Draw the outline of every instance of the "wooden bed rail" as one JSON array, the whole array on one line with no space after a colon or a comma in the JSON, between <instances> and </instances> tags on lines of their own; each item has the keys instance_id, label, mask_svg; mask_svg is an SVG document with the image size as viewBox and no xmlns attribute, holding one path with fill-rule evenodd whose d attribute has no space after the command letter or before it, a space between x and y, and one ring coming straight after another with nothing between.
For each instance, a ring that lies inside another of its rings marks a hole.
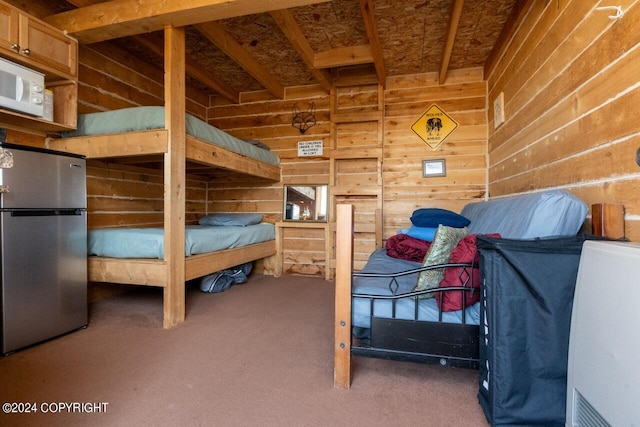
<instances>
[{"instance_id":1,"label":"wooden bed rail","mask_svg":"<svg viewBox=\"0 0 640 427\"><path fill-rule=\"evenodd\" d=\"M336 207L336 241L341 243L336 245L336 266L335 289L335 316L334 363L334 388L350 389L351 379L351 305L353 258L353 205L339 204Z\"/></svg>"}]
</instances>

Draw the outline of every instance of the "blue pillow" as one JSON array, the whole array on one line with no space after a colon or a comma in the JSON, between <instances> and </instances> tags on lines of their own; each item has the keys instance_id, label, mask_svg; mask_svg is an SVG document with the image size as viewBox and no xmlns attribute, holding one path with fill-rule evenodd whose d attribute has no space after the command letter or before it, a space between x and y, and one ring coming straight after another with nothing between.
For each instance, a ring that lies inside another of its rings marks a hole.
<instances>
[{"instance_id":1,"label":"blue pillow","mask_svg":"<svg viewBox=\"0 0 640 427\"><path fill-rule=\"evenodd\" d=\"M258 224L262 221L263 215L260 213L217 213L215 214L210 214L200 218L199 223L200 225L221 226L245 226Z\"/></svg>"},{"instance_id":2,"label":"blue pillow","mask_svg":"<svg viewBox=\"0 0 640 427\"><path fill-rule=\"evenodd\" d=\"M410 227L410 229L405 233L408 235L415 238L431 242L433 241L437 228L425 227L418 227L414 225Z\"/></svg>"},{"instance_id":3,"label":"blue pillow","mask_svg":"<svg viewBox=\"0 0 640 427\"><path fill-rule=\"evenodd\" d=\"M440 225L455 228L460 228L468 226L471 223L469 219L459 214L448 210L436 208L423 208L414 211L410 219L413 225L420 227L432 228L436 228Z\"/></svg>"}]
</instances>

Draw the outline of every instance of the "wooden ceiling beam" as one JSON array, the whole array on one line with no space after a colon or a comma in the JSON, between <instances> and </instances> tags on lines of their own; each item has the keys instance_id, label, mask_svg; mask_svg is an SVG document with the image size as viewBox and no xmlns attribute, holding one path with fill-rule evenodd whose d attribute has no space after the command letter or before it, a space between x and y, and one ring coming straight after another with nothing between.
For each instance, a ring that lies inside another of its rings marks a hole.
<instances>
[{"instance_id":1,"label":"wooden ceiling beam","mask_svg":"<svg viewBox=\"0 0 640 427\"><path fill-rule=\"evenodd\" d=\"M284 10L270 11L271 16L294 48L298 53L316 80L325 91L329 92L332 84L332 80L329 72L321 69L317 69L314 64L315 53L289 10Z\"/></svg>"},{"instance_id":2,"label":"wooden ceiling beam","mask_svg":"<svg viewBox=\"0 0 640 427\"><path fill-rule=\"evenodd\" d=\"M239 92L234 90L225 82L210 73L204 71L200 65L191 60L187 56L185 63L186 74L196 80L218 93L223 97L233 103L237 104L241 101ZM162 58L164 54L164 39L157 37L153 40L151 34L145 35L138 35L131 37L134 41L159 57ZM77 7L83 7L103 2L106 0L66 0L71 4Z\"/></svg>"},{"instance_id":3,"label":"wooden ceiling beam","mask_svg":"<svg viewBox=\"0 0 640 427\"><path fill-rule=\"evenodd\" d=\"M218 93L226 99L233 103L238 104L240 101L240 94L219 78L203 69L204 68L188 57L185 57L185 65L186 73L189 77L193 78ZM163 44L156 40L152 40L149 35L137 35L132 37L134 41L161 58L164 54Z\"/></svg>"},{"instance_id":4,"label":"wooden ceiling beam","mask_svg":"<svg viewBox=\"0 0 640 427\"><path fill-rule=\"evenodd\" d=\"M374 59L370 45L360 45L356 46L349 46L316 53L313 62L315 68L331 68L345 66L373 63Z\"/></svg>"},{"instance_id":5,"label":"wooden ceiling beam","mask_svg":"<svg viewBox=\"0 0 640 427\"><path fill-rule=\"evenodd\" d=\"M235 17L326 2L331 0L265 0L261 1L251 0L187 0L177 1L155 0L138 0L133 3L129 0L111 0L48 16L44 20L50 24L66 32L83 43L90 43L161 30L167 25L178 27Z\"/></svg>"},{"instance_id":6,"label":"wooden ceiling beam","mask_svg":"<svg viewBox=\"0 0 640 427\"><path fill-rule=\"evenodd\" d=\"M379 83L384 89L386 86L386 72L384 64L384 60L376 23L373 0L360 0L360 5L361 11L364 21L366 31L369 41L370 48Z\"/></svg>"},{"instance_id":7,"label":"wooden ceiling beam","mask_svg":"<svg viewBox=\"0 0 640 427\"><path fill-rule=\"evenodd\" d=\"M458 29L461 14L463 8L464 0L454 0L452 5L448 29L440 65L439 76L438 80L440 85L445 83L453 47Z\"/></svg>"},{"instance_id":8,"label":"wooden ceiling beam","mask_svg":"<svg viewBox=\"0 0 640 427\"><path fill-rule=\"evenodd\" d=\"M285 90L283 85L265 68L252 57L249 52L232 37L224 28L221 23L211 22L195 25L196 29L259 82L278 99L284 99Z\"/></svg>"}]
</instances>

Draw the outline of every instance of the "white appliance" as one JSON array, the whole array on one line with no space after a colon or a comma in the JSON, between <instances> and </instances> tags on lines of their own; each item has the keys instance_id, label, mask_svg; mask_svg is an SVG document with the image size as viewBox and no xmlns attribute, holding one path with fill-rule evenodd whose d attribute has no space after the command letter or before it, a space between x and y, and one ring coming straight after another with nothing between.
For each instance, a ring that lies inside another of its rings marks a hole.
<instances>
[{"instance_id":1,"label":"white appliance","mask_svg":"<svg viewBox=\"0 0 640 427\"><path fill-rule=\"evenodd\" d=\"M580 260L573 305L568 361L566 426L629 426L640 425L640 370L637 365L640 358L640 335L637 331L640 324L640 245L634 243L595 241L585 241Z\"/></svg>"},{"instance_id":2,"label":"white appliance","mask_svg":"<svg viewBox=\"0 0 640 427\"><path fill-rule=\"evenodd\" d=\"M43 74L7 60L0 57L0 108L10 109L15 111L40 117L43 117L43 106L45 87L45 80Z\"/></svg>"}]
</instances>

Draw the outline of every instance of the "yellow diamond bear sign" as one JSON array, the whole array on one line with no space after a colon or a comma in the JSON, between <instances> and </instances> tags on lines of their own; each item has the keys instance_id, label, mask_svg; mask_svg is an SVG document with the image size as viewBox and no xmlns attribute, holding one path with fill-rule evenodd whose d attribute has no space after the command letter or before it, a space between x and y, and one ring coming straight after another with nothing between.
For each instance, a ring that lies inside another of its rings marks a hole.
<instances>
[{"instance_id":1,"label":"yellow diamond bear sign","mask_svg":"<svg viewBox=\"0 0 640 427\"><path fill-rule=\"evenodd\" d=\"M438 107L436 104L432 104L427 110L410 128L433 150L434 150L450 135L456 130L459 124Z\"/></svg>"}]
</instances>

